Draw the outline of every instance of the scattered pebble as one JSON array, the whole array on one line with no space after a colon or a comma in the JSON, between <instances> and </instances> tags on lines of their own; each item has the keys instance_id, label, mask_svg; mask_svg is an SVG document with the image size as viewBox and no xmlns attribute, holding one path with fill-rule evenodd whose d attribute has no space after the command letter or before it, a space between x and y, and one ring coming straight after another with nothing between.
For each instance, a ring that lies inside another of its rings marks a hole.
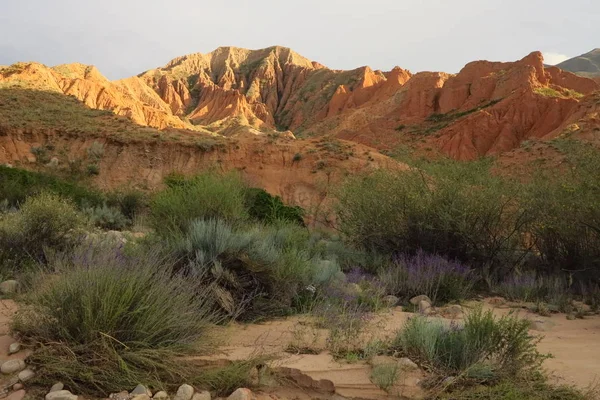
<instances>
[{"instance_id":1,"label":"scattered pebble","mask_svg":"<svg viewBox=\"0 0 600 400\"><path fill-rule=\"evenodd\" d=\"M70 391L66 390L61 390L57 391L48 393L45 397L45 400L78 400L78 396L71 393Z\"/></svg>"},{"instance_id":2,"label":"scattered pebble","mask_svg":"<svg viewBox=\"0 0 600 400\"><path fill-rule=\"evenodd\" d=\"M175 396L173 400L191 400L194 394L194 389L191 385L184 384L179 387Z\"/></svg>"},{"instance_id":3,"label":"scattered pebble","mask_svg":"<svg viewBox=\"0 0 600 400\"><path fill-rule=\"evenodd\" d=\"M21 347L20 343L12 343L9 347L9 354L13 354L19 352L21 348Z\"/></svg>"},{"instance_id":4,"label":"scattered pebble","mask_svg":"<svg viewBox=\"0 0 600 400\"><path fill-rule=\"evenodd\" d=\"M139 394L135 395L130 395L129 400L151 400L151 397L146 394Z\"/></svg>"},{"instance_id":5,"label":"scattered pebble","mask_svg":"<svg viewBox=\"0 0 600 400\"><path fill-rule=\"evenodd\" d=\"M25 369L19 373L18 376L18 377L21 382L25 382L29 380L35 376L35 372L30 369Z\"/></svg>"},{"instance_id":6,"label":"scattered pebble","mask_svg":"<svg viewBox=\"0 0 600 400\"><path fill-rule=\"evenodd\" d=\"M402 369L407 370L415 370L419 369L418 365L408 358L407 357L403 357L398 360L398 364Z\"/></svg>"},{"instance_id":7,"label":"scattered pebble","mask_svg":"<svg viewBox=\"0 0 600 400\"><path fill-rule=\"evenodd\" d=\"M50 388L49 392L53 392L63 390L64 388L64 384L61 382L57 382Z\"/></svg>"},{"instance_id":8,"label":"scattered pebble","mask_svg":"<svg viewBox=\"0 0 600 400\"><path fill-rule=\"evenodd\" d=\"M14 384L12 387L13 390L16 391L20 390L24 388L24 385L21 383L16 383L18 384Z\"/></svg>"},{"instance_id":9,"label":"scattered pebble","mask_svg":"<svg viewBox=\"0 0 600 400\"><path fill-rule=\"evenodd\" d=\"M130 394L132 395L136 395L143 394L148 396L151 397L152 395L151 391L141 384L138 384L131 392Z\"/></svg>"},{"instance_id":10,"label":"scattered pebble","mask_svg":"<svg viewBox=\"0 0 600 400\"><path fill-rule=\"evenodd\" d=\"M26 392L25 390L21 389L20 389L8 395L4 400L22 400L25 398Z\"/></svg>"},{"instance_id":11,"label":"scattered pebble","mask_svg":"<svg viewBox=\"0 0 600 400\"><path fill-rule=\"evenodd\" d=\"M158 391L160 392L155 393L153 397L153 399L158 400L165 400L169 399L169 396L167 392L163 391Z\"/></svg>"},{"instance_id":12,"label":"scattered pebble","mask_svg":"<svg viewBox=\"0 0 600 400\"><path fill-rule=\"evenodd\" d=\"M432 302L430 298L428 296L424 295L418 295L420 296L416 296L410 299L410 303L414 305L420 305L418 304L422 301L425 301L431 304Z\"/></svg>"},{"instance_id":13,"label":"scattered pebble","mask_svg":"<svg viewBox=\"0 0 600 400\"><path fill-rule=\"evenodd\" d=\"M432 313L433 311L431 304L431 303L425 300L421 300L418 304L419 308L419 313L423 315L428 315Z\"/></svg>"},{"instance_id":14,"label":"scattered pebble","mask_svg":"<svg viewBox=\"0 0 600 400\"><path fill-rule=\"evenodd\" d=\"M8 280L0 283L0 293L5 294L12 294L17 292L19 284L18 281L14 280Z\"/></svg>"},{"instance_id":15,"label":"scattered pebble","mask_svg":"<svg viewBox=\"0 0 600 400\"><path fill-rule=\"evenodd\" d=\"M15 373L21 371L26 368L26 365L24 361L20 359L14 359L6 361L0 366L0 371L4 374L10 374Z\"/></svg>"},{"instance_id":16,"label":"scattered pebble","mask_svg":"<svg viewBox=\"0 0 600 400\"><path fill-rule=\"evenodd\" d=\"M193 397L192 396L192 400L211 400L212 397L211 396L210 392L206 391L200 391L202 392L195 393Z\"/></svg>"},{"instance_id":17,"label":"scattered pebble","mask_svg":"<svg viewBox=\"0 0 600 400\"><path fill-rule=\"evenodd\" d=\"M253 393L250 389L244 388L239 388L230 395L227 399L228 400L252 400L256 399L255 395Z\"/></svg>"}]
</instances>

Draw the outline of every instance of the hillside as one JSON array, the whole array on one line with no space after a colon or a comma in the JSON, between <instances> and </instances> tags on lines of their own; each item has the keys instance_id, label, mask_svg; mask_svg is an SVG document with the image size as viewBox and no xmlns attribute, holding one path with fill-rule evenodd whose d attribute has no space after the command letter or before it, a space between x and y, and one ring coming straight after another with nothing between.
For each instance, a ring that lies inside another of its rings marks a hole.
<instances>
[{"instance_id":1,"label":"hillside","mask_svg":"<svg viewBox=\"0 0 600 400\"><path fill-rule=\"evenodd\" d=\"M386 73L363 67L348 71L333 70L303 57L287 48L277 46L259 50L223 47L207 54L198 53L176 58L163 67L147 71L138 76L110 82L95 67L78 64L63 65L51 68L35 63L21 63L0 69L0 105L4 113L1 125L28 128L42 124L46 128L74 131L107 132L114 136L138 136L143 126L164 131L146 134L168 137L174 129L187 140L254 135L275 135L285 131L285 136L302 138L329 136L368 145L382 151L394 150L400 146L427 153L442 153L461 160L474 159L484 155L499 154L518 148L524 140L555 138L566 131L586 134L598 127L598 105L593 93L600 88L599 82L552 67L545 67L541 53L535 52L518 61L508 63L477 61L468 64L456 75L439 72L422 72L415 74L397 67ZM73 96L86 106L59 118L54 110L40 108L51 94L55 96ZM79 123L77 115L88 112L89 108L110 111L118 116L126 117L136 125L114 126L125 123L105 114L99 127Z\"/></svg>"},{"instance_id":2,"label":"hillside","mask_svg":"<svg viewBox=\"0 0 600 400\"><path fill-rule=\"evenodd\" d=\"M584 76L591 77L600 77L600 48L597 48L589 52L565 61L557 65L558 68Z\"/></svg>"}]
</instances>

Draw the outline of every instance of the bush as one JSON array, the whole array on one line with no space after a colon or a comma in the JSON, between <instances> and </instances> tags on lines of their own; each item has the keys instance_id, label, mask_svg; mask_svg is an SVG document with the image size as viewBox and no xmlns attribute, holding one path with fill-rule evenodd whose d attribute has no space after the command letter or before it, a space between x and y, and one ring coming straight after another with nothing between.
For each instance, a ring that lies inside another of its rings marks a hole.
<instances>
[{"instance_id":1,"label":"bush","mask_svg":"<svg viewBox=\"0 0 600 400\"><path fill-rule=\"evenodd\" d=\"M123 215L130 220L132 220L146 209L148 205L148 200L146 195L140 191L130 190L117 190L108 194L106 202L108 206L119 208Z\"/></svg>"},{"instance_id":2,"label":"bush","mask_svg":"<svg viewBox=\"0 0 600 400\"><path fill-rule=\"evenodd\" d=\"M63 250L76 241L77 237L77 230L85 227L85 220L71 202L51 193L43 193L27 199L19 211L8 214L0 215L0 265L15 269L32 262L45 262L45 249Z\"/></svg>"},{"instance_id":3,"label":"bush","mask_svg":"<svg viewBox=\"0 0 600 400\"><path fill-rule=\"evenodd\" d=\"M273 223L279 221L296 223L300 225L304 226L303 215L304 213L301 207L295 206L286 206L279 196L273 196L264 190L256 188L248 188L245 193L245 206L247 207L249 214L253 219L267 223Z\"/></svg>"},{"instance_id":4,"label":"bush","mask_svg":"<svg viewBox=\"0 0 600 400\"><path fill-rule=\"evenodd\" d=\"M421 250L479 266L488 265L505 267L516 262L520 254L522 244L519 237L520 228L527 223L527 213L516 201L517 187L498 178L492 178L487 171L488 165L482 162L478 165L466 167L450 163L443 164L448 167L441 172L437 169L431 169L432 179L415 170L403 172L379 171L366 175L350 178L339 191L337 213L341 230L352 243L392 255L399 251L413 253Z\"/></svg>"},{"instance_id":5,"label":"bush","mask_svg":"<svg viewBox=\"0 0 600 400\"><path fill-rule=\"evenodd\" d=\"M378 365L374 367L371 373L370 380L384 391L389 391L390 388L392 388L398 379L400 374L400 369L397 363L387 364Z\"/></svg>"},{"instance_id":6,"label":"bush","mask_svg":"<svg viewBox=\"0 0 600 400\"><path fill-rule=\"evenodd\" d=\"M460 376L481 381L497 379L501 377L513 377L520 373L538 370L546 356L540 354L535 347L539 339L529 336L529 321L520 319L513 315L496 318L491 311L484 312L479 308L466 316L463 328L453 323L448 326L441 320L431 320L424 317L412 317L397 334L394 345L397 350L423 365L427 366L440 376Z\"/></svg>"},{"instance_id":7,"label":"bush","mask_svg":"<svg viewBox=\"0 0 600 400\"><path fill-rule=\"evenodd\" d=\"M387 293L395 295L402 299L407 300L415 296L425 294L436 304L442 304L454 301L460 301L468 298L471 293L475 276L472 271L461 264L456 262L450 262L439 256L426 254L419 250L415 256L399 255L391 264L379 272L379 279L385 287Z\"/></svg>"},{"instance_id":8,"label":"bush","mask_svg":"<svg viewBox=\"0 0 600 400\"><path fill-rule=\"evenodd\" d=\"M49 260L49 266L59 275L43 274L33 292L25 299L28 306L21 308L14 320L13 330L37 346L28 363L40 369L39 379L46 384L59 381L76 390L93 389L95 393L106 395L143 382L154 387L162 387L163 382L180 382L189 376L189 367L183 360L175 360L176 356L192 351L199 342L206 341L207 329L212 321L211 304L198 288L181 276L174 275L169 263L155 251L132 255L113 243L103 242L78 247L68 253L59 254Z\"/></svg>"},{"instance_id":9,"label":"bush","mask_svg":"<svg viewBox=\"0 0 600 400\"><path fill-rule=\"evenodd\" d=\"M158 233L163 234L185 231L193 219L201 219L219 218L234 223L247 219L248 215L244 205L244 194L245 188L239 176L232 173L220 175L215 173L206 173L187 179L177 177L170 177L165 180L168 187L153 197L150 206L150 216L151 224Z\"/></svg>"},{"instance_id":10,"label":"bush","mask_svg":"<svg viewBox=\"0 0 600 400\"><path fill-rule=\"evenodd\" d=\"M312 256L307 246L307 234L300 227L287 225L269 227L258 225L244 229L233 226L223 220L197 220L191 223L186 233L172 239L171 245L175 253L182 261L182 268L189 274L216 283L213 294L222 310L233 316L239 316L245 319L285 314L290 312L300 291L311 284L318 284L319 279L328 280L329 276L322 276L324 271L316 270L320 265L320 259Z\"/></svg>"},{"instance_id":11,"label":"bush","mask_svg":"<svg viewBox=\"0 0 600 400\"><path fill-rule=\"evenodd\" d=\"M112 230L122 230L131 225L132 221L124 216L118 208L110 207L105 204L100 207L90 207L83 210L90 222L94 225L103 229Z\"/></svg>"},{"instance_id":12,"label":"bush","mask_svg":"<svg viewBox=\"0 0 600 400\"><path fill-rule=\"evenodd\" d=\"M45 191L54 193L61 196L72 200L75 204L80 205L84 202L90 205L101 205L104 200L104 196L100 192L80 186L74 183L45 174L23 170L16 168L11 168L4 166L0 166L0 199L6 199L13 206L17 206L25 201L27 197L38 194Z\"/></svg>"}]
</instances>

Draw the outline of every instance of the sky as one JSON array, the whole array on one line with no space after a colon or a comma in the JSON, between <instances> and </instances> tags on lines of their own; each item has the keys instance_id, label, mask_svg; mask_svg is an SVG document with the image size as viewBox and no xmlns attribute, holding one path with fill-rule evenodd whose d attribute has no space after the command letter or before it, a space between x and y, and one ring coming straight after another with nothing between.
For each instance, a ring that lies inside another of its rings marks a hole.
<instances>
[{"instance_id":1,"label":"sky","mask_svg":"<svg viewBox=\"0 0 600 400\"><path fill-rule=\"evenodd\" d=\"M0 0L0 65L8 65L18 61L35 61L50 65L75 62L94 65L110 79L124 78L164 65L172 58L191 53L207 53L220 46L234 46L255 49L278 45L289 47L308 58L335 69L351 69L366 65L387 71L397 65L413 72L426 71L458 72L466 63L476 60L511 61L519 59L536 50L542 51L549 65L600 47L600 1L596 0L415 0L252 0L168 0Z\"/></svg>"}]
</instances>

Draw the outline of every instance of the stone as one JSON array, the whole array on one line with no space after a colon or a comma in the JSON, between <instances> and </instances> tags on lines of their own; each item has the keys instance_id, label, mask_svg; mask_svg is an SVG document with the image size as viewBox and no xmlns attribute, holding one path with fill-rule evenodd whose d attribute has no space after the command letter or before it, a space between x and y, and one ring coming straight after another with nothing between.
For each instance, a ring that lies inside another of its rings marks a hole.
<instances>
[{"instance_id":1,"label":"stone","mask_svg":"<svg viewBox=\"0 0 600 400\"><path fill-rule=\"evenodd\" d=\"M152 395L151 391L147 389L144 385L140 384L138 384L130 393L131 395L135 395L144 394L148 396L150 396Z\"/></svg>"},{"instance_id":2,"label":"stone","mask_svg":"<svg viewBox=\"0 0 600 400\"><path fill-rule=\"evenodd\" d=\"M9 354L13 354L19 352L21 347L20 343L12 343L9 347Z\"/></svg>"},{"instance_id":3,"label":"stone","mask_svg":"<svg viewBox=\"0 0 600 400\"><path fill-rule=\"evenodd\" d=\"M20 359L14 359L6 361L0 366L0 371L4 374L10 374L15 373L21 371L26 368L26 365L24 361Z\"/></svg>"},{"instance_id":4,"label":"stone","mask_svg":"<svg viewBox=\"0 0 600 400\"><path fill-rule=\"evenodd\" d=\"M552 329L555 325L555 323L549 320L533 320L530 325L530 329L533 330L539 331L546 332Z\"/></svg>"},{"instance_id":5,"label":"stone","mask_svg":"<svg viewBox=\"0 0 600 400\"><path fill-rule=\"evenodd\" d=\"M395 296L391 295L388 295L383 298L384 303L389 307L394 307L398 304L399 300L399 298Z\"/></svg>"},{"instance_id":6,"label":"stone","mask_svg":"<svg viewBox=\"0 0 600 400\"><path fill-rule=\"evenodd\" d=\"M244 388L239 388L230 395L227 399L228 400L255 400L256 398L254 394L250 389Z\"/></svg>"},{"instance_id":7,"label":"stone","mask_svg":"<svg viewBox=\"0 0 600 400\"><path fill-rule=\"evenodd\" d=\"M428 315L432 313L433 311L431 304L431 303L425 300L421 300L418 304L419 308L419 313L423 315Z\"/></svg>"},{"instance_id":8,"label":"stone","mask_svg":"<svg viewBox=\"0 0 600 400\"><path fill-rule=\"evenodd\" d=\"M398 360L398 365L399 365L401 369L408 370L415 370L419 369L418 365L408 358L407 357L403 357Z\"/></svg>"},{"instance_id":9,"label":"stone","mask_svg":"<svg viewBox=\"0 0 600 400\"><path fill-rule=\"evenodd\" d=\"M0 293L5 294L13 294L17 292L18 290L19 285L18 281L14 280L7 280L0 283Z\"/></svg>"},{"instance_id":10,"label":"stone","mask_svg":"<svg viewBox=\"0 0 600 400\"><path fill-rule=\"evenodd\" d=\"M25 398L26 392L26 391L21 388L22 389L17 390L6 397L5 396L5 400L22 400Z\"/></svg>"},{"instance_id":11,"label":"stone","mask_svg":"<svg viewBox=\"0 0 600 400\"><path fill-rule=\"evenodd\" d=\"M53 392L63 390L64 388L64 384L61 382L57 382L50 388L49 392Z\"/></svg>"},{"instance_id":12,"label":"stone","mask_svg":"<svg viewBox=\"0 0 600 400\"><path fill-rule=\"evenodd\" d=\"M212 396L211 396L210 392L206 391L201 391L199 392L194 394L194 395L192 398L192 400L211 400Z\"/></svg>"},{"instance_id":13,"label":"stone","mask_svg":"<svg viewBox=\"0 0 600 400\"><path fill-rule=\"evenodd\" d=\"M29 380L35 376L35 372L30 369L25 369L19 373L18 376L18 377L21 382L25 382Z\"/></svg>"},{"instance_id":14,"label":"stone","mask_svg":"<svg viewBox=\"0 0 600 400\"><path fill-rule=\"evenodd\" d=\"M146 394L139 394L135 395L130 395L129 400L151 400L151 397Z\"/></svg>"},{"instance_id":15,"label":"stone","mask_svg":"<svg viewBox=\"0 0 600 400\"><path fill-rule=\"evenodd\" d=\"M173 400L191 400L195 391L193 387L187 384L184 384L179 387L175 396Z\"/></svg>"},{"instance_id":16,"label":"stone","mask_svg":"<svg viewBox=\"0 0 600 400\"><path fill-rule=\"evenodd\" d=\"M130 395L128 391L124 391L117 393L113 393L109 395L109 399L114 400L130 400Z\"/></svg>"},{"instance_id":17,"label":"stone","mask_svg":"<svg viewBox=\"0 0 600 400\"><path fill-rule=\"evenodd\" d=\"M71 393L70 391L66 390L58 390L60 391L51 392L47 394L46 393L45 400L78 400L78 396Z\"/></svg>"},{"instance_id":18,"label":"stone","mask_svg":"<svg viewBox=\"0 0 600 400\"><path fill-rule=\"evenodd\" d=\"M163 391L158 391L160 392L155 393L153 397L153 399L160 400L168 400L169 398L169 396L167 392Z\"/></svg>"},{"instance_id":19,"label":"stone","mask_svg":"<svg viewBox=\"0 0 600 400\"><path fill-rule=\"evenodd\" d=\"M259 371L257 367L255 367L251 369L249 373L249 382L250 386L259 386L260 384L260 375Z\"/></svg>"},{"instance_id":20,"label":"stone","mask_svg":"<svg viewBox=\"0 0 600 400\"><path fill-rule=\"evenodd\" d=\"M424 295L418 295L420 296L416 296L410 299L410 303L414 305L420 305L418 304L422 301L425 301L429 303L430 304L432 303L431 299L428 296Z\"/></svg>"},{"instance_id":21,"label":"stone","mask_svg":"<svg viewBox=\"0 0 600 400\"><path fill-rule=\"evenodd\" d=\"M24 385L21 383L17 383L13 385L12 388L15 391L19 390L24 388Z\"/></svg>"}]
</instances>

